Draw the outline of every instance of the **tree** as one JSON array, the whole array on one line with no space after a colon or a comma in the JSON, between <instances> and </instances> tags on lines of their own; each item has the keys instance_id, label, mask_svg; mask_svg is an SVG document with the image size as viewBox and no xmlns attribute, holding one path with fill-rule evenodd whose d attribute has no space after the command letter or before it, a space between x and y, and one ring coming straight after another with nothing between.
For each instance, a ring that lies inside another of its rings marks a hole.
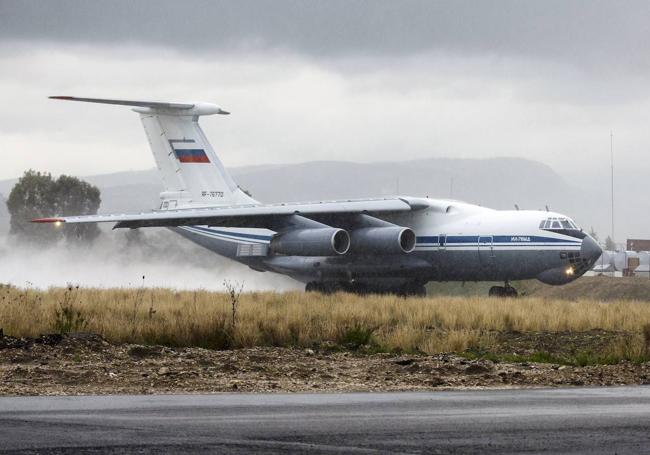
<instances>
[{"instance_id":1,"label":"tree","mask_svg":"<svg viewBox=\"0 0 650 455\"><path fill-rule=\"evenodd\" d=\"M610 236L607 236L606 240L605 241L605 249L609 251L615 251L616 249L616 245L615 243Z\"/></svg>"},{"instance_id":2,"label":"tree","mask_svg":"<svg viewBox=\"0 0 650 455\"><path fill-rule=\"evenodd\" d=\"M55 210L55 196L54 189L55 183L50 174L42 174L29 169L19 180L13 188L7 201L7 205L10 215L10 232L22 238L34 240L45 243L54 241L61 236L59 231L52 229L46 229L42 226L31 224L29 219L52 215Z\"/></svg>"},{"instance_id":3,"label":"tree","mask_svg":"<svg viewBox=\"0 0 650 455\"><path fill-rule=\"evenodd\" d=\"M56 180L55 189L57 208L57 214L62 216L73 215L81 215L96 214L101 202L100 190L95 186L90 184L75 177L62 175ZM69 240L93 241L100 233L97 223L89 223L87 224L76 224L66 225L63 231L64 236Z\"/></svg>"},{"instance_id":4,"label":"tree","mask_svg":"<svg viewBox=\"0 0 650 455\"><path fill-rule=\"evenodd\" d=\"M50 174L28 170L19 180L13 188L7 201L7 206L11 216L10 223L12 233L23 239L40 243L52 243L64 236L67 240L92 241L100 233L96 224L69 225L59 228L31 223L30 220L34 218L56 216L95 214L101 202L100 192L98 188L77 178L63 175L54 180Z\"/></svg>"}]
</instances>

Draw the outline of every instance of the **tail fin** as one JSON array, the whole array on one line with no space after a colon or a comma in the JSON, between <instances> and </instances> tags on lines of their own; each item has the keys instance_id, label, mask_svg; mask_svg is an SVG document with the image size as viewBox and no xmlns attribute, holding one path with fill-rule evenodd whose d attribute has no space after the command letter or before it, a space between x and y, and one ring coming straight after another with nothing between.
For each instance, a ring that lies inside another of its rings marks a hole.
<instances>
[{"instance_id":1,"label":"tail fin","mask_svg":"<svg viewBox=\"0 0 650 455\"><path fill-rule=\"evenodd\" d=\"M257 203L242 191L241 191L222 164L198 123L198 119L201 115L230 114L211 103L172 103L84 98L55 96L49 98L76 101L134 106L133 110L139 113L158 168L162 176L165 190L161 195L162 203L161 208L175 208L179 206L213 206Z\"/></svg>"}]
</instances>

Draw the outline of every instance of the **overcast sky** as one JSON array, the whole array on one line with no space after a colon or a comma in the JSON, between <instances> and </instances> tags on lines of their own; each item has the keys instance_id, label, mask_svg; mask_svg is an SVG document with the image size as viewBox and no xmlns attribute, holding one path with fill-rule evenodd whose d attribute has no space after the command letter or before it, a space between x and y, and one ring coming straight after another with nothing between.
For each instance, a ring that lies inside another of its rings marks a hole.
<instances>
[{"instance_id":1,"label":"overcast sky","mask_svg":"<svg viewBox=\"0 0 650 455\"><path fill-rule=\"evenodd\" d=\"M650 150L650 1L503 1L499 2L309 1L18 1L0 1L0 178L16 177L28 168L79 175L148 168L154 165L136 114L122 107L47 101L48 94L162 100L201 100L218 103L234 115L202 118L203 127L227 166L337 159L363 161L450 157L518 156L542 161L563 174L608 169L609 135L613 129L618 168L650 169L647 157Z\"/></svg>"}]
</instances>

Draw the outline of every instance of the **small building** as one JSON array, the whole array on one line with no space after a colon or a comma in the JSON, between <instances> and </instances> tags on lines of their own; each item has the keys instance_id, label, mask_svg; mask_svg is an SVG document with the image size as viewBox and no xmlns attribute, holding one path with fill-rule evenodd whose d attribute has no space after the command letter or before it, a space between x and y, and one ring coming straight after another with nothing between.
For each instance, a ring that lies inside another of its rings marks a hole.
<instances>
[{"instance_id":1,"label":"small building","mask_svg":"<svg viewBox=\"0 0 650 455\"><path fill-rule=\"evenodd\" d=\"M640 251L650 251L650 239L627 239L627 245L626 250L639 252Z\"/></svg>"},{"instance_id":2,"label":"small building","mask_svg":"<svg viewBox=\"0 0 650 455\"><path fill-rule=\"evenodd\" d=\"M616 269L614 265L614 257L616 253L612 251L603 250L603 251L599 259L597 260L592 269L595 274L600 275L604 274L614 276Z\"/></svg>"},{"instance_id":3,"label":"small building","mask_svg":"<svg viewBox=\"0 0 650 455\"><path fill-rule=\"evenodd\" d=\"M646 251L644 252L639 252L639 258L640 262L638 267L634 271L634 276L641 276L650 278L650 253Z\"/></svg>"},{"instance_id":4,"label":"small building","mask_svg":"<svg viewBox=\"0 0 650 455\"><path fill-rule=\"evenodd\" d=\"M617 271L622 272L622 276L634 276L634 271L640 264L640 257L638 252L632 251L620 251L615 253L614 258L614 265Z\"/></svg>"}]
</instances>

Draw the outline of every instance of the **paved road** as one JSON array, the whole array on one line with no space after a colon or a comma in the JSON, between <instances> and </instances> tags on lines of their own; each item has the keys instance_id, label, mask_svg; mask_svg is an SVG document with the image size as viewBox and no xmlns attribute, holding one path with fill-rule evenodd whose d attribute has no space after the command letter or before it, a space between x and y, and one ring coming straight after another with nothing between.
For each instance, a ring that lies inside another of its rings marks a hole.
<instances>
[{"instance_id":1,"label":"paved road","mask_svg":"<svg viewBox=\"0 0 650 455\"><path fill-rule=\"evenodd\" d=\"M328 453L376 453L389 452L422 453L531 452L650 453L650 387L593 388L415 393L337 394L240 394L153 396L12 397L0 398L0 452L93 453L168 453L172 452L285 453L305 452Z\"/></svg>"}]
</instances>

